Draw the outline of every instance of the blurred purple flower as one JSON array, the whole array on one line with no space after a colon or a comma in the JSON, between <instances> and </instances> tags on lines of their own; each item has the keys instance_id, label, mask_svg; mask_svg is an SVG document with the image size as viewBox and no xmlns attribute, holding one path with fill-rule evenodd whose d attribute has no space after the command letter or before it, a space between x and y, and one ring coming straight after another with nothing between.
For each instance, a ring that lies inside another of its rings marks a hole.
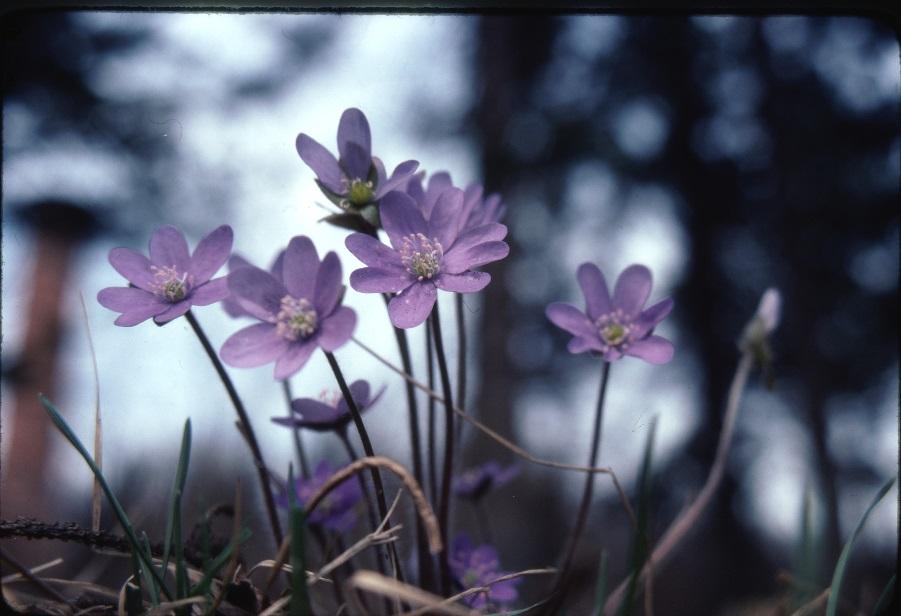
<instances>
[{"instance_id":1,"label":"blurred purple flower","mask_svg":"<svg viewBox=\"0 0 901 616\"><path fill-rule=\"evenodd\" d=\"M458 188L448 188L441 193L427 222L411 197L398 191L391 192L383 200L380 207L382 222L392 247L388 247L369 235L358 233L348 236L345 242L348 249L368 266L354 271L350 278L351 287L360 292L397 293L389 302L390 321L397 327L408 328L421 324L428 317L437 298L437 289L454 292L469 293L480 291L490 282L490 275L473 269L508 256L509 246L501 240L506 235L507 227L498 223L491 223L461 232L461 208L464 196Z\"/></svg>"},{"instance_id":2,"label":"blurred purple flower","mask_svg":"<svg viewBox=\"0 0 901 616\"><path fill-rule=\"evenodd\" d=\"M296 148L301 158L317 175L317 182L323 193L344 210L358 211L365 206L377 202L388 192L401 186L419 166L417 161L409 160L399 164L389 179L380 160L372 156L370 127L364 114L359 109L349 108L344 111L339 122L337 137L339 156L337 160L325 147L304 133L300 133L296 140Z\"/></svg>"},{"instance_id":3,"label":"blurred purple flower","mask_svg":"<svg viewBox=\"0 0 901 616\"><path fill-rule=\"evenodd\" d=\"M318 346L331 353L349 340L356 324L356 313L351 309L340 305L343 288L341 281L341 265L336 253L330 251L320 263L316 250L311 240L303 235L292 238L284 255L281 278L253 266L239 267L228 275L228 288L244 310L262 322L240 330L227 339L219 353L225 362L234 367L256 367L275 361L274 377L278 380L288 378L302 368Z\"/></svg>"},{"instance_id":4,"label":"blurred purple flower","mask_svg":"<svg viewBox=\"0 0 901 616\"><path fill-rule=\"evenodd\" d=\"M584 313L571 305L558 302L550 304L546 310L547 317L556 325L574 335L567 348L572 353L591 351L601 354L606 361L614 361L625 355L634 356L654 364L662 364L671 361L675 348L669 340L652 334L653 330L672 310L673 302L669 297L644 310L644 305L650 295L652 284L651 270L641 265L631 265L622 272L616 282L612 299L609 294L607 284L601 271L593 263L584 263L578 268L577 277L586 300L586 309Z\"/></svg>"},{"instance_id":5,"label":"blurred purple flower","mask_svg":"<svg viewBox=\"0 0 901 616\"><path fill-rule=\"evenodd\" d=\"M461 533L455 537L448 560L452 574L458 583L465 589L483 586L494 580L508 574L499 569L499 561L496 549L488 544L474 547L468 535ZM485 607L490 603L498 605L506 605L516 600L518 596L516 585L521 581L520 577L490 585L489 593L476 593L463 600L473 608L480 609Z\"/></svg>"},{"instance_id":6,"label":"blurred purple flower","mask_svg":"<svg viewBox=\"0 0 901 616\"><path fill-rule=\"evenodd\" d=\"M228 315L234 318L246 316L252 316L252 313L244 309L238 299L234 295L230 295L221 302L222 307ZM278 280L282 282L282 269L285 250L281 250L268 271ZM242 267L255 267L243 257L236 255L232 255L228 261L228 268L230 273Z\"/></svg>"},{"instance_id":7,"label":"blurred purple flower","mask_svg":"<svg viewBox=\"0 0 901 616\"><path fill-rule=\"evenodd\" d=\"M465 188L461 217L461 230L477 227L485 224L500 222L505 212L505 207L502 202L499 194L492 194L484 198L483 188L480 184L474 183ZM448 188L453 187L450 175L443 171L431 175L425 188L422 181L424 176L422 172L411 177L407 184L405 191L415 202L423 213L424 218L429 219L440 194Z\"/></svg>"},{"instance_id":8,"label":"blurred purple flower","mask_svg":"<svg viewBox=\"0 0 901 616\"><path fill-rule=\"evenodd\" d=\"M467 469L455 478L453 484L454 494L462 498L473 500L478 500L492 489L497 488L509 482L519 473L519 467L515 464L503 468L495 461L490 461L482 465Z\"/></svg>"},{"instance_id":9,"label":"blurred purple flower","mask_svg":"<svg viewBox=\"0 0 901 616\"><path fill-rule=\"evenodd\" d=\"M104 307L122 313L114 323L120 326L133 326L152 317L157 324L161 325L184 314L193 306L205 306L224 299L229 294L225 276L211 280L212 276L224 265L232 248L233 234L231 227L223 225L215 229L199 242L193 254L190 254L184 235L175 227L167 225L155 230L149 242L149 259L142 254L129 248L113 248L109 254L109 263L130 282L130 287L107 287L98 293L97 300Z\"/></svg>"},{"instance_id":10,"label":"blurred purple flower","mask_svg":"<svg viewBox=\"0 0 901 616\"><path fill-rule=\"evenodd\" d=\"M322 524L325 528L339 532L346 532L352 529L356 523L357 517L356 506L361 500L363 495L358 478L351 477L341 483L325 496L307 518L310 524ZM305 506L310 499L338 469L332 466L327 460L323 460L317 466L309 479L295 478L295 487L297 498L300 504ZM276 503L282 507L288 507L288 493L281 493L276 498Z\"/></svg>"},{"instance_id":11,"label":"blurred purple flower","mask_svg":"<svg viewBox=\"0 0 901 616\"><path fill-rule=\"evenodd\" d=\"M340 392L334 393L329 397L324 391L319 400L311 398L300 398L292 401L292 412L300 416L291 418L279 417L272 418L273 422L283 426L308 428L317 431L340 431L345 430L352 419L349 407ZM363 380L358 380L349 385L352 397L360 413L370 408L379 400L385 389L383 386L374 396L370 397L370 384Z\"/></svg>"}]
</instances>

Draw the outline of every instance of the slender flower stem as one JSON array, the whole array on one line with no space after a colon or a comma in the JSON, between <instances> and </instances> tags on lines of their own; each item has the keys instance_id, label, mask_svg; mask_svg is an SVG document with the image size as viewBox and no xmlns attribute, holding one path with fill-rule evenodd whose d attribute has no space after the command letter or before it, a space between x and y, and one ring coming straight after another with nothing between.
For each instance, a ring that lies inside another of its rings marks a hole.
<instances>
[{"instance_id":1,"label":"slender flower stem","mask_svg":"<svg viewBox=\"0 0 901 616\"><path fill-rule=\"evenodd\" d=\"M458 345L457 382L456 401L462 408L466 407L467 367L467 346L465 320L465 310L462 293L456 293L455 298L456 320ZM456 436L457 441L462 443L462 428L464 423L461 419L457 421Z\"/></svg>"},{"instance_id":2,"label":"slender flower stem","mask_svg":"<svg viewBox=\"0 0 901 616\"><path fill-rule=\"evenodd\" d=\"M662 565L697 522L709 504L724 475L741 400L750 372L754 364L753 352L746 351L742 356L729 389L723 426L718 443L715 460L704 486L694 502L673 521L651 553L645 564L638 581L639 586L647 579L651 571L659 572ZM617 612L622 601L628 584L628 577L614 591L607 599L603 614L613 614Z\"/></svg>"},{"instance_id":3,"label":"slender flower stem","mask_svg":"<svg viewBox=\"0 0 901 616\"><path fill-rule=\"evenodd\" d=\"M423 476L418 407L415 388L411 382L405 382L408 409L409 427L413 473L414 477L419 485L423 485ZM430 590L433 585L433 573L431 567L431 557L428 550L426 534L418 517L416 523L418 572L420 585L426 590ZM406 329L393 327L404 371L412 375L412 362ZM387 308L390 301L389 294L382 294Z\"/></svg>"},{"instance_id":4,"label":"slender flower stem","mask_svg":"<svg viewBox=\"0 0 901 616\"><path fill-rule=\"evenodd\" d=\"M436 402L434 397L428 396L428 430L427 441L429 481L431 490L430 494L433 502L437 503L439 487L437 477L436 462L437 448L435 430L436 432ZM426 348L427 370L427 384L429 389L434 389L434 356L432 330L430 321L426 321Z\"/></svg>"},{"instance_id":5,"label":"slender flower stem","mask_svg":"<svg viewBox=\"0 0 901 616\"><path fill-rule=\"evenodd\" d=\"M366 501L368 515L371 532L376 532L378 525L374 502L370 491L363 474L358 474L357 477ZM352 463L358 460L359 456L350 441L346 429L341 429L337 433ZM376 563L379 573L385 576L386 572L382 559L377 556Z\"/></svg>"},{"instance_id":6,"label":"slender flower stem","mask_svg":"<svg viewBox=\"0 0 901 616\"><path fill-rule=\"evenodd\" d=\"M586 479L581 502L577 513L576 522L568 542L565 554L558 573L553 594L557 595L557 606L562 600L561 593L565 586L577 547L588 516L593 494L594 474L588 472ZM602 429L603 410L611 363L606 361L602 361L602 371L590 452L588 466L595 466L599 454Z\"/></svg>"},{"instance_id":7,"label":"slender flower stem","mask_svg":"<svg viewBox=\"0 0 901 616\"><path fill-rule=\"evenodd\" d=\"M335 377L352 417L360 437L363 448L367 457L375 457L371 442L362 419L361 415L333 353L325 352L326 357ZM383 520L387 518L388 509L381 477L377 466L370 469L376 492L376 498L380 516ZM400 562L394 544L390 543L388 547L396 569L398 579L403 582L403 575ZM390 522L386 522L385 530L390 529Z\"/></svg>"},{"instance_id":8,"label":"slender flower stem","mask_svg":"<svg viewBox=\"0 0 901 616\"><path fill-rule=\"evenodd\" d=\"M374 531L377 529L378 525L374 503L371 493L363 475L359 474L357 477L366 501L370 527ZM351 463L360 458L350 441L346 430L340 430L337 433L350 459ZM382 566L381 560L377 558L380 569L380 572L384 573Z\"/></svg>"},{"instance_id":9,"label":"slender flower stem","mask_svg":"<svg viewBox=\"0 0 901 616\"><path fill-rule=\"evenodd\" d=\"M301 442L300 431L299 427L294 427L292 430L296 456L301 470L301 476L305 479L309 479L310 475L309 466L305 452ZM290 380L286 379L282 381L283 389L287 404L288 410L288 419L293 419L293 414L292 406L293 396L289 381Z\"/></svg>"},{"instance_id":10,"label":"slender flower stem","mask_svg":"<svg viewBox=\"0 0 901 616\"><path fill-rule=\"evenodd\" d=\"M244 407L230 378L226 372L214 349L190 309L185 316L205 350L226 390L231 401L237 413L252 454L257 471L273 535L277 546L281 545L283 537L269 481L269 472L264 460L257 440Z\"/></svg>"},{"instance_id":11,"label":"slender flower stem","mask_svg":"<svg viewBox=\"0 0 901 616\"><path fill-rule=\"evenodd\" d=\"M454 406L441 329L438 303L436 302L431 315L432 330L445 403L445 445L441 494L438 519L442 535L442 542L446 547L448 535L451 477L453 462L454 438ZM451 579L446 549L441 559L442 594L446 595L450 594Z\"/></svg>"}]
</instances>

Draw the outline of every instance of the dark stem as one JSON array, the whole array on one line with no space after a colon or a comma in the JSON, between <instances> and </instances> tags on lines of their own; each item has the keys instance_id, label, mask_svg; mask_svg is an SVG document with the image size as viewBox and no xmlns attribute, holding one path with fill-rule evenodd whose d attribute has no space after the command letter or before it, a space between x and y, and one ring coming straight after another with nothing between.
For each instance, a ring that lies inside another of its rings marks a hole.
<instances>
[{"instance_id":1,"label":"dark stem","mask_svg":"<svg viewBox=\"0 0 901 616\"><path fill-rule=\"evenodd\" d=\"M473 500L473 506L476 514L479 527L483 542L489 544L494 544L494 543L488 517L480 499Z\"/></svg>"},{"instance_id":2,"label":"dark stem","mask_svg":"<svg viewBox=\"0 0 901 616\"><path fill-rule=\"evenodd\" d=\"M413 475L418 485L423 486L423 478L421 440L416 393L415 388L412 382L407 381L405 385L407 399ZM416 528L418 569L420 586L427 590L431 590L433 586L433 573L431 567L431 557L428 550L427 538L421 521L417 515L415 520ZM403 370L409 375L413 375L411 355L405 329L393 327L401 359ZM387 308L390 302L389 294L382 294Z\"/></svg>"},{"instance_id":3,"label":"dark stem","mask_svg":"<svg viewBox=\"0 0 901 616\"><path fill-rule=\"evenodd\" d=\"M294 427L292 430L296 456L301 470L301 476L305 479L309 479L310 475L308 461L301 441L300 432L300 428ZM293 419L293 413L292 406L293 396L290 385L289 380L285 378L282 382L284 392L288 408L288 419Z\"/></svg>"},{"instance_id":4,"label":"dark stem","mask_svg":"<svg viewBox=\"0 0 901 616\"><path fill-rule=\"evenodd\" d=\"M446 547L448 535L451 477L453 462L454 440L454 403L441 330L438 302L436 302L431 315L432 330L445 404L445 446L442 478L441 497L439 503L438 521L442 536L442 542ZM441 573L442 591L443 595L449 595L451 590L451 579L447 555L447 548L441 558Z\"/></svg>"},{"instance_id":5,"label":"dark stem","mask_svg":"<svg viewBox=\"0 0 901 616\"><path fill-rule=\"evenodd\" d=\"M461 408L466 408L467 364L467 348L464 305L462 293L456 293L455 298L456 318L458 345L457 379L457 386L456 399ZM462 430L464 423L461 417L457 419L456 436L457 442L462 442Z\"/></svg>"},{"instance_id":6,"label":"dark stem","mask_svg":"<svg viewBox=\"0 0 901 616\"><path fill-rule=\"evenodd\" d=\"M375 456L373 448L360 413L333 353L329 352L324 352L348 407L359 435L366 456L371 457ZM376 499L381 519L386 520L388 511L383 484L378 467L371 467L370 470L376 492ZM403 575L400 560L397 555L394 543L388 544L390 554L397 572L398 581L403 581ZM390 522L386 522L385 531L391 528Z\"/></svg>"},{"instance_id":7,"label":"dark stem","mask_svg":"<svg viewBox=\"0 0 901 616\"><path fill-rule=\"evenodd\" d=\"M553 593L558 595L557 601L558 606L562 599L561 591L566 583L576 550L587 519L592 499L595 473L587 473L582 499L577 513L576 522L568 542L564 558L560 567ZM602 359L602 371L593 432L591 448L587 466L594 467L599 456L602 427L603 409L611 363Z\"/></svg>"},{"instance_id":8,"label":"dark stem","mask_svg":"<svg viewBox=\"0 0 901 616\"><path fill-rule=\"evenodd\" d=\"M429 481L430 485L432 502L437 504L439 487L437 478L436 459L437 452L436 437L436 402L433 396L428 396L428 431L427 440ZM434 355L432 339L432 330L430 321L426 321L426 344L427 374L427 383L430 390L434 390Z\"/></svg>"},{"instance_id":9,"label":"dark stem","mask_svg":"<svg viewBox=\"0 0 901 616\"><path fill-rule=\"evenodd\" d=\"M375 504L368 486L365 480L364 475L360 473L357 476L362 491L367 504L367 510L369 518L370 527L374 532L378 526L378 521L376 517ZM356 461L359 457L356 451L350 441L346 429L341 429L337 433L349 457L351 462ZM380 573L385 574L381 559L377 559L377 563L379 567Z\"/></svg>"},{"instance_id":10,"label":"dark stem","mask_svg":"<svg viewBox=\"0 0 901 616\"><path fill-rule=\"evenodd\" d=\"M185 316L201 343L222 382L237 413L251 451L257 471L264 500L277 549L281 545L283 537L278 518L272 493L269 483L269 473L247 414L231 380L205 334L190 309Z\"/></svg>"}]
</instances>

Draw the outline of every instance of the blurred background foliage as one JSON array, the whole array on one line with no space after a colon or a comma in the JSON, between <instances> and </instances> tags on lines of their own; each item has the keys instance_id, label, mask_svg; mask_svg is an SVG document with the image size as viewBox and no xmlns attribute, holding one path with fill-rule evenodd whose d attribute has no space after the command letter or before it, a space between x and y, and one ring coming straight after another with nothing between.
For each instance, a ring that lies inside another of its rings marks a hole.
<instances>
[{"instance_id":1,"label":"blurred background foliage","mask_svg":"<svg viewBox=\"0 0 901 616\"><path fill-rule=\"evenodd\" d=\"M661 331L677 343L676 361L660 369L628 360L614 366L601 462L617 470L631 494L650 416L660 414L659 455L655 454L652 529L659 535L699 488L714 456L726 390L737 360L736 340L764 288L775 285L784 293L784 317L775 339L775 389L755 381L744 404L734 455L714 506L679 555L654 581L654 600L661 614L715 614L784 597L800 539L803 493L812 490L821 567L809 582L824 588L841 546L874 490L898 467L899 46L889 23L854 17L353 15L121 13L81 11L7 14L3 21L3 417L4 519L28 510L10 492L9 472L33 485L37 468L10 459L23 383L57 390L61 408L79 409L73 425L90 432L91 377L77 297L83 291L101 365L110 472L134 505L167 488L184 415L209 417L195 427L195 491L187 505L198 512L232 494L234 477L251 472L248 462L214 443L238 443L217 384L185 328L118 330L92 298L101 287L119 283L104 257L113 245L143 246L155 225L173 222L195 239L223 221L235 226L237 250L264 265L293 234L310 234L321 248L342 250L342 232L313 223L322 216L311 174L293 152L294 136L304 130L331 148L340 110L357 105L370 117L376 153L392 164L414 157L430 172L448 168L459 185L478 180L507 202L512 257L489 268L494 280L480 299L466 299L472 344L468 409L542 457L582 463L598 370L595 361L565 354L566 336L546 323L543 306L554 300L580 301L573 272L580 262L594 260L612 280L629 262L646 262L656 274L654 297L674 296L677 308ZM524 465L522 476L489 500L494 535L507 570L552 564L571 522L581 477ZM29 352L28 324L42 272L35 247L44 236L75 244L55 321L37 326L60 334L44 342L61 357L49 374ZM591 597L600 546L610 550L612 579L626 574L627 521L604 478L577 565L578 592ZM894 491L853 560L850 600L871 606L895 567L898 499ZM52 438L45 480L66 483L41 511L46 518L85 520L89 480ZM290 439L266 418L285 412L268 374L237 378L260 407L258 425L278 470L290 460ZM403 414L382 409L373 432L374 445L403 460L404 449L389 436L406 424ZM510 455L466 429L465 464ZM310 393L332 385L316 366L295 388ZM222 315L203 316L220 343L235 327ZM340 456L328 440L309 440L315 453ZM401 387L395 383L384 405L402 408ZM455 511L459 527L476 525L462 504ZM347 355L361 370L369 365L356 349ZM539 584L524 588L525 600L541 597ZM378 344L392 358L390 331ZM356 262L342 251L345 276ZM128 442L139 426L140 444Z\"/></svg>"}]
</instances>

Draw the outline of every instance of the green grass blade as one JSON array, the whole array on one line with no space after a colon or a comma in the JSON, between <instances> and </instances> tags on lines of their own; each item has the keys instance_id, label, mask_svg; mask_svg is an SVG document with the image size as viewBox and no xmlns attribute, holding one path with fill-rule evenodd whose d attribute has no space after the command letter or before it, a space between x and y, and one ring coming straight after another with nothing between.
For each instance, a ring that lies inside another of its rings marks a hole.
<instances>
[{"instance_id":1,"label":"green grass blade","mask_svg":"<svg viewBox=\"0 0 901 616\"><path fill-rule=\"evenodd\" d=\"M826 612L826 616L835 616L838 608L841 589L852 549L855 542L871 513L894 484L896 477L893 477L882 486L873 499L864 513L843 549L838 560L832 579Z\"/></svg>"},{"instance_id":2,"label":"green grass blade","mask_svg":"<svg viewBox=\"0 0 901 616\"><path fill-rule=\"evenodd\" d=\"M188 418L185 423L176 473L170 496L170 505L167 520L163 558L163 572L167 571L170 555L174 553L176 561L176 599L186 598L189 587L183 552L182 533L181 504L189 466L192 434L191 422Z\"/></svg>"},{"instance_id":3,"label":"green grass blade","mask_svg":"<svg viewBox=\"0 0 901 616\"><path fill-rule=\"evenodd\" d=\"M290 612L292 616L310 616L312 612L306 578L304 535L306 526L305 513L297 501L296 491L294 485L293 469L289 466L288 481L288 494L291 535L290 562L292 568L291 579L291 588L292 596L290 606Z\"/></svg>"},{"instance_id":4,"label":"green grass blade","mask_svg":"<svg viewBox=\"0 0 901 616\"><path fill-rule=\"evenodd\" d=\"M600 557L599 572L596 586L594 616L602 616L603 612L603 607L607 598L607 551L602 549Z\"/></svg>"},{"instance_id":5,"label":"green grass blade","mask_svg":"<svg viewBox=\"0 0 901 616\"><path fill-rule=\"evenodd\" d=\"M147 589L151 602L153 606L159 606L160 600L159 587L155 578L156 569L152 565L149 567L142 567L143 580L144 585ZM151 553L150 543L146 533L142 532L141 537L142 548L149 554Z\"/></svg>"},{"instance_id":6,"label":"green grass blade","mask_svg":"<svg viewBox=\"0 0 901 616\"><path fill-rule=\"evenodd\" d=\"M153 565L150 552L144 550L123 508L91 456L84 446L68 425L56 407L43 394L39 394L39 400L50 416L54 424L79 453L91 469L110 503L117 518L125 533L128 540L144 567L148 569L163 593L169 599L173 598Z\"/></svg>"},{"instance_id":7,"label":"green grass blade","mask_svg":"<svg viewBox=\"0 0 901 616\"><path fill-rule=\"evenodd\" d=\"M819 544L814 519L814 493L809 486L805 489L802 503L801 522L801 530L794 561L794 587L792 593L792 605L791 610L795 611L813 599L814 591L821 587L820 572Z\"/></svg>"},{"instance_id":8,"label":"green grass blade","mask_svg":"<svg viewBox=\"0 0 901 616\"><path fill-rule=\"evenodd\" d=\"M244 527L235 541L230 542L213 560L206 564L204 576L197 584L190 588L186 596L194 596L206 594L209 590L211 582L221 569L226 565L234 550L247 541L252 535L251 531Z\"/></svg>"},{"instance_id":9,"label":"green grass blade","mask_svg":"<svg viewBox=\"0 0 901 616\"><path fill-rule=\"evenodd\" d=\"M886 613L893 597L897 574L893 574L891 578L877 601L871 613L874 616L879 616L882 614Z\"/></svg>"},{"instance_id":10,"label":"green grass blade","mask_svg":"<svg viewBox=\"0 0 901 616\"><path fill-rule=\"evenodd\" d=\"M654 437L656 430L657 419L655 415L651 421L644 451L643 460L639 478L639 497L637 507L637 527L632 544L631 567L632 573L630 577L625 597L619 613L623 616L631 616L636 598L641 571L647 558L649 550L648 523L650 503L652 455Z\"/></svg>"}]
</instances>

